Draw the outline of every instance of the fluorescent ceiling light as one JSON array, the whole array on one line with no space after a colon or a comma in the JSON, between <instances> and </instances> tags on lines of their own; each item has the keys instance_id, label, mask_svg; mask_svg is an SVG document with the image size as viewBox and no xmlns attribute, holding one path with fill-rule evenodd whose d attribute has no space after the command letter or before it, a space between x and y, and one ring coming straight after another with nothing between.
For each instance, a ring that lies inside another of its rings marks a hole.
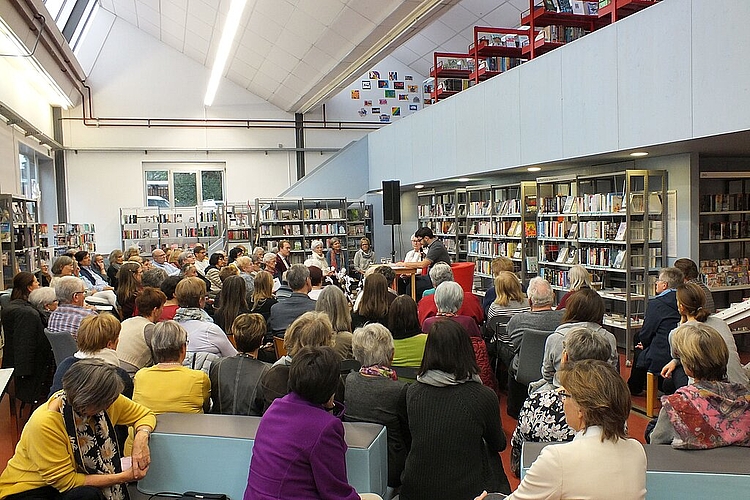
<instances>
[{"instance_id":1,"label":"fluorescent ceiling light","mask_svg":"<svg viewBox=\"0 0 750 500\"><path fill-rule=\"evenodd\" d=\"M528 167L527 170L529 172L536 172L541 171L541 167Z\"/></svg>"},{"instance_id":2,"label":"fluorescent ceiling light","mask_svg":"<svg viewBox=\"0 0 750 500\"><path fill-rule=\"evenodd\" d=\"M646 152L634 152L629 155L632 157L643 157L648 155L650 153Z\"/></svg>"},{"instance_id":3,"label":"fluorescent ceiling light","mask_svg":"<svg viewBox=\"0 0 750 500\"><path fill-rule=\"evenodd\" d=\"M417 184L413 187L415 187L415 189L420 189L424 188L424 184Z\"/></svg>"},{"instance_id":4,"label":"fluorescent ceiling light","mask_svg":"<svg viewBox=\"0 0 750 500\"><path fill-rule=\"evenodd\" d=\"M213 102L221 79L223 75L231 48L240 23L247 0L232 0L227 16L213 65L204 101L205 106L211 106Z\"/></svg>"},{"instance_id":5,"label":"fluorescent ceiling light","mask_svg":"<svg viewBox=\"0 0 750 500\"><path fill-rule=\"evenodd\" d=\"M466 177L462 177L457 179L457 182L461 182L463 183L468 182L472 179Z\"/></svg>"}]
</instances>

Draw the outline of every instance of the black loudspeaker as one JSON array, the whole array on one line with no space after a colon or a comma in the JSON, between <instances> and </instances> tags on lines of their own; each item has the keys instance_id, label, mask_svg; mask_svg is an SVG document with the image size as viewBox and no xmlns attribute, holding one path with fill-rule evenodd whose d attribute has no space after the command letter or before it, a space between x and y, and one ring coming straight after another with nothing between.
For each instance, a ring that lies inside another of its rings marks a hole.
<instances>
[{"instance_id":1,"label":"black loudspeaker","mask_svg":"<svg viewBox=\"0 0 750 500\"><path fill-rule=\"evenodd\" d=\"M401 225L400 188L400 181L396 180L392 180L390 181L382 181L383 193L383 209L384 225Z\"/></svg>"}]
</instances>

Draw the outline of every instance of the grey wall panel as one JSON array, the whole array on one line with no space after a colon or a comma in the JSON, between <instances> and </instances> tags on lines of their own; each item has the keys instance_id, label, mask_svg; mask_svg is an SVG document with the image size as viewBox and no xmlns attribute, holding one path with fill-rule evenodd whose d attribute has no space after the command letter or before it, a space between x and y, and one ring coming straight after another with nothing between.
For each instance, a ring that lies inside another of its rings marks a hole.
<instances>
[{"instance_id":1,"label":"grey wall panel","mask_svg":"<svg viewBox=\"0 0 750 500\"><path fill-rule=\"evenodd\" d=\"M485 97L486 121L483 128L485 137L487 171L521 164L521 132L519 127L521 110L520 105L520 83L521 67L505 72L501 78L495 78L485 84Z\"/></svg>"}]
</instances>

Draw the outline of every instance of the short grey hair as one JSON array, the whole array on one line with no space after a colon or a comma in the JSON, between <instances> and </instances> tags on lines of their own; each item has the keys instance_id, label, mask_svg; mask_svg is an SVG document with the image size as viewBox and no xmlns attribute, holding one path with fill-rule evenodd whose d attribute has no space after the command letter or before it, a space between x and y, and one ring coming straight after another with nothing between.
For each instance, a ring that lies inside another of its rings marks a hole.
<instances>
[{"instance_id":1,"label":"short grey hair","mask_svg":"<svg viewBox=\"0 0 750 500\"><path fill-rule=\"evenodd\" d=\"M464 292L462 287L457 283L453 281L446 281L437 286L435 293L435 301L438 311L442 313L455 313L460 309L464 299Z\"/></svg>"},{"instance_id":2,"label":"short grey hair","mask_svg":"<svg viewBox=\"0 0 750 500\"><path fill-rule=\"evenodd\" d=\"M191 257L195 258L194 252L190 250L188 250L181 253L178 258L178 264L181 268L184 265L186 260Z\"/></svg>"},{"instance_id":3,"label":"short grey hair","mask_svg":"<svg viewBox=\"0 0 750 500\"><path fill-rule=\"evenodd\" d=\"M570 288L573 290L577 290L585 286L591 288L591 276L587 269L583 266L579 264L573 266L569 269L568 273L570 284Z\"/></svg>"},{"instance_id":4,"label":"short grey hair","mask_svg":"<svg viewBox=\"0 0 750 500\"><path fill-rule=\"evenodd\" d=\"M552 306L554 303L554 292L549 282L544 278L537 276L530 280L527 291L527 295L532 305L537 307Z\"/></svg>"},{"instance_id":5,"label":"short grey hair","mask_svg":"<svg viewBox=\"0 0 750 500\"><path fill-rule=\"evenodd\" d=\"M306 282L310 277L310 272L308 268L302 264L293 264L286 273L286 280L290 288L294 291L300 290L305 286Z\"/></svg>"},{"instance_id":6,"label":"short grey hair","mask_svg":"<svg viewBox=\"0 0 750 500\"><path fill-rule=\"evenodd\" d=\"M82 413L94 407L108 407L112 405L123 391L124 383L117 371L117 367L97 358L81 359L72 365L63 376L62 383L68 402L77 413Z\"/></svg>"},{"instance_id":7,"label":"short grey hair","mask_svg":"<svg viewBox=\"0 0 750 500\"><path fill-rule=\"evenodd\" d=\"M235 260L236 265L240 271L244 272L244 268L245 268L251 265L253 261L251 258L245 255L242 255Z\"/></svg>"},{"instance_id":8,"label":"short grey hair","mask_svg":"<svg viewBox=\"0 0 750 500\"><path fill-rule=\"evenodd\" d=\"M667 284L667 288L671 289L675 289L676 287L684 282L684 276L683 272L679 269L675 267L668 267L666 268L662 268L659 274L659 279L665 281Z\"/></svg>"},{"instance_id":9,"label":"short grey hair","mask_svg":"<svg viewBox=\"0 0 750 500\"><path fill-rule=\"evenodd\" d=\"M62 268L66 266L74 263L74 259L67 255L62 255L57 257L54 262L51 270L53 275L57 276L62 272Z\"/></svg>"},{"instance_id":10,"label":"short grey hair","mask_svg":"<svg viewBox=\"0 0 750 500\"><path fill-rule=\"evenodd\" d=\"M154 363L178 361L183 347L187 345L187 331L177 322L173 320L156 323L153 328L152 347L154 359Z\"/></svg>"},{"instance_id":11,"label":"short grey hair","mask_svg":"<svg viewBox=\"0 0 750 500\"><path fill-rule=\"evenodd\" d=\"M160 288L162 283L168 276L167 272L163 269L156 267L152 267L152 268L142 273L141 280L143 287L147 287Z\"/></svg>"},{"instance_id":12,"label":"short grey hair","mask_svg":"<svg viewBox=\"0 0 750 500\"><path fill-rule=\"evenodd\" d=\"M312 240L310 248L313 249L314 249L318 247L323 247L323 242L320 240Z\"/></svg>"},{"instance_id":13,"label":"short grey hair","mask_svg":"<svg viewBox=\"0 0 750 500\"><path fill-rule=\"evenodd\" d=\"M568 361L573 362L590 359L603 361L607 362L611 356L611 346L604 336L586 327L576 327L567 331L564 337L563 346L568 355Z\"/></svg>"},{"instance_id":14,"label":"short grey hair","mask_svg":"<svg viewBox=\"0 0 750 500\"><path fill-rule=\"evenodd\" d=\"M454 277L453 272L449 264L443 262L439 262L432 267L429 272L429 276L431 280L434 287L438 287L441 283L449 281L454 281Z\"/></svg>"},{"instance_id":15,"label":"short grey hair","mask_svg":"<svg viewBox=\"0 0 750 500\"><path fill-rule=\"evenodd\" d=\"M276 254L272 252L268 252L263 255L263 261L264 263L268 263L276 260Z\"/></svg>"},{"instance_id":16,"label":"short grey hair","mask_svg":"<svg viewBox=\"0 0 750 500\"><path fill-rule=\"evenodd\" d=\"M364 366L382 365L386 366L390 366L394 350L394 342L389 330L383 325L376 323L371 323L355 330L352 339L352 349L354 358Z\"/></svg>"},{"instance_id":17,"label":"short grey hair","mask_svg":"<svg viewBox=\"0 0 750 500\"><path fill-rule=\"evenodd\" d=\"M65 276L55 280L55 290L56 296L60 304L69 304L73 302L73 298L75 294L85 290L85 286L80 278L73 276Z\"/></svg>"},{"instance_id":18,"label":"short grey hair","mask_svg":"<svg viewBox=\"0 0 750 500\"><path fill-rule=\"evenodd\" d=\"M31 292L28 298L29 302L37 309L41 310L47 305L57 300L56 291L54 288L48 287L41 287L36 289Z\"/></svg>"}]
</instances>

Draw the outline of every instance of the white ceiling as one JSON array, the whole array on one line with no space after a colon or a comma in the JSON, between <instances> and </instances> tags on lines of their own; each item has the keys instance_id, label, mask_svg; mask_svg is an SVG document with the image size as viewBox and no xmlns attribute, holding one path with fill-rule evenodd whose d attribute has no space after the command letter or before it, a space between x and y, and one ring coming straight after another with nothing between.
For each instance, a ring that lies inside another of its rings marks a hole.
<instances>
[{"instance_id":1,"label":"white ceiling","mask_svg":"<svg viewBox=\"0 0 750 500\"><path fill-rule=\"evenodd\" d=\"M529 9L529 0L443 0L430 13L403 34L394 45L366 61L366 66L360 67L364 57L395 27L428 0L249 0L225 72L226 78L284 110L292 112L305 111L344 89L389 53L418 74L428 76L434 51L465 52L473 37L473 26L515 27L520 23L521 12ZM210 69L231 0L99 0L102 7Z\"/></svg>"}]
</instances>

